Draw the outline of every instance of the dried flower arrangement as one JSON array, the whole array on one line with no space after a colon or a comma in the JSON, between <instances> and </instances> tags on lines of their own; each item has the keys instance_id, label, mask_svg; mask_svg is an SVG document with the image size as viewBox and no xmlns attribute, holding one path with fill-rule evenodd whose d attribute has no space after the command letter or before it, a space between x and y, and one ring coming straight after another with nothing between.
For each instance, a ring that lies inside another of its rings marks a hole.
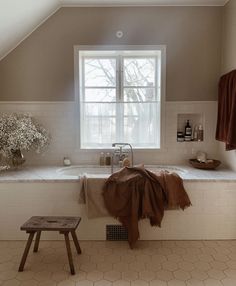
<instances>
[{"instance_id":1,"label":"dried flower arrangement","mask_svg":"<svg viewBox=\"0 0 236 286\"><path fill-rule=\"evenodd\" d=\"M14 152L18 150L22 151L23 150L34 150L39 154L43 149L49 145L50 138L49 133L28 114L19 114L13 113L15 114L2 114L0 117L0 154L7 158L11 158L14 156Z\"/></svg>"}]
</instances>

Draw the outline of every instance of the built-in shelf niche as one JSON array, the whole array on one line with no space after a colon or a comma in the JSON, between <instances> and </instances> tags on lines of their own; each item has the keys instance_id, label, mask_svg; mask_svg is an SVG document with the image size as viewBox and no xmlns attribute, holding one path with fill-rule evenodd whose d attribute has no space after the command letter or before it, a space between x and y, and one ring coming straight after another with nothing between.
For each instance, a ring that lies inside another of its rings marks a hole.
<instances>
[{"instance_id":1,"label":"built-in shelf niche","mask_svg":"<svg viewBox=\"0 0 236 286\"><path fill-rule=\"evenodd\" d=\"M189 122L192 128L192 132L194 132L195 126L203 125L203 131L204 133L205 127L204 115L200 113L182 113L177 115L177 132L185 132L185 128L187 120L189 120ZM201 141L189 141L192 142L203 142ZM203 141L205 136L205 135L203 132ZM176 133L176 137L177 139L177 135ZM187 142L186 140L185 142Z\"/></svg>"}]
</instances>

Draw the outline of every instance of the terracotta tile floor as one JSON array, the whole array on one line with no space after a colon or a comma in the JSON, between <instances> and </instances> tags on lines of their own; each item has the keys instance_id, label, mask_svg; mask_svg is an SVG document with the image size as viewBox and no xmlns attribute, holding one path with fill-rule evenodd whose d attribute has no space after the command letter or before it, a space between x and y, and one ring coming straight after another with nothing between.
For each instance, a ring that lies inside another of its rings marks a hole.
<instances>
[{"instance_id":1,"label":"terracotta tile floor","mask_svg":"<svg viewBox=\"0 0 236 286\"><path fill-rule=\"evenodd\" d=\"M41 241L38 253L33 253L31 249L24 271L20 273L17 271L22 253L25 245L25 241L0 241L0 285L9 286L52 286L56 285L61 286L175 286L218 286L222 285L227 286L236 286L236 241L148 241L150 242L138 241L136 249L130 250L126 242L81 242L82 255L77 255L73 246L74 260L76 271L76 275L70 275L68 265L64 242L62 241Z\"/></svg>"}]
</instances>

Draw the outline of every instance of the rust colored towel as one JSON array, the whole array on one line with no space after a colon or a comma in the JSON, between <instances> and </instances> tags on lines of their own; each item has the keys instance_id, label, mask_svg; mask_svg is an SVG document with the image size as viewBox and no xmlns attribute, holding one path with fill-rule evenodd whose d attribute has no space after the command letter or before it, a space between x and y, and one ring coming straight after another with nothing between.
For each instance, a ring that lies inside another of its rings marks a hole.
<instances>
[{"instance_id":1,"label":"rust colored towel","mask_svg":"<svg viewBox=\"0 0 236 286\"><path fill-rule=\"evenodd\" d=\"M216 134L216 140L218 140L226 143L226 150L232 150L236 149L236 70L222 76L219 83L218 107L218 114Z\"/></svg>"},{"instance_id":2,"label":"rust colored towel","mask_svg":"<svg viewBox=\"0 0 236 286\"><path fill-rule=\"evenodd\" d=\"M163 217L165 208L184 208L191 205L189 198L183 187L182 179L176 174L172 174L165 171L155 174L141 167L128 168L126 167L111 175L105 183L103 195L105 204L109 213L114 217L118 218L121 223L128 229L128 239L131 249L139 238L138 221L143 218L149 218L151 226L161 226L161 222Z\"/></svg>"}]
</instances>

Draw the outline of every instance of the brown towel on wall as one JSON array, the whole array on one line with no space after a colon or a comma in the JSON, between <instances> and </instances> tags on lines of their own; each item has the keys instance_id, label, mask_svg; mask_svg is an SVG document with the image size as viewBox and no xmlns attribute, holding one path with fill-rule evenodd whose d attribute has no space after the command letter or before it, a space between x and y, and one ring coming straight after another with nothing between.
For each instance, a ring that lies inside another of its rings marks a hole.
<instances>
[{"instance_id":1,"label":"brown towel on wall","mask_svg":"<svg viewBox=\"0 0 236 286\"><path fill-rule=\"evenodd\" d=\"M105 205L108 211L113 217L118 218L121 223L128 229L128 239L131 249L139 238L138 221L143 218L149 218L151 226L161 226L161 222L164 214L164 209L182 208L183 209L191 205L191 203L183 186L182 179L177 174L164 171L155 174L141 167L128 168L126 167L111 175L108 179L105 184L103 193Z\"/></svg>"},{"instance_id":2,"label":"brown towel on wall","mask_svg":"<svg viewBox=\"0 0 236 286\"><path fill-rule=\"evenodd\" d=\"M236 70L222 76L219 83L218 106L218 114L216 134L216 140L220 141L225 142L227 151L236 149Z\"/></svg>"}]
</instances>

